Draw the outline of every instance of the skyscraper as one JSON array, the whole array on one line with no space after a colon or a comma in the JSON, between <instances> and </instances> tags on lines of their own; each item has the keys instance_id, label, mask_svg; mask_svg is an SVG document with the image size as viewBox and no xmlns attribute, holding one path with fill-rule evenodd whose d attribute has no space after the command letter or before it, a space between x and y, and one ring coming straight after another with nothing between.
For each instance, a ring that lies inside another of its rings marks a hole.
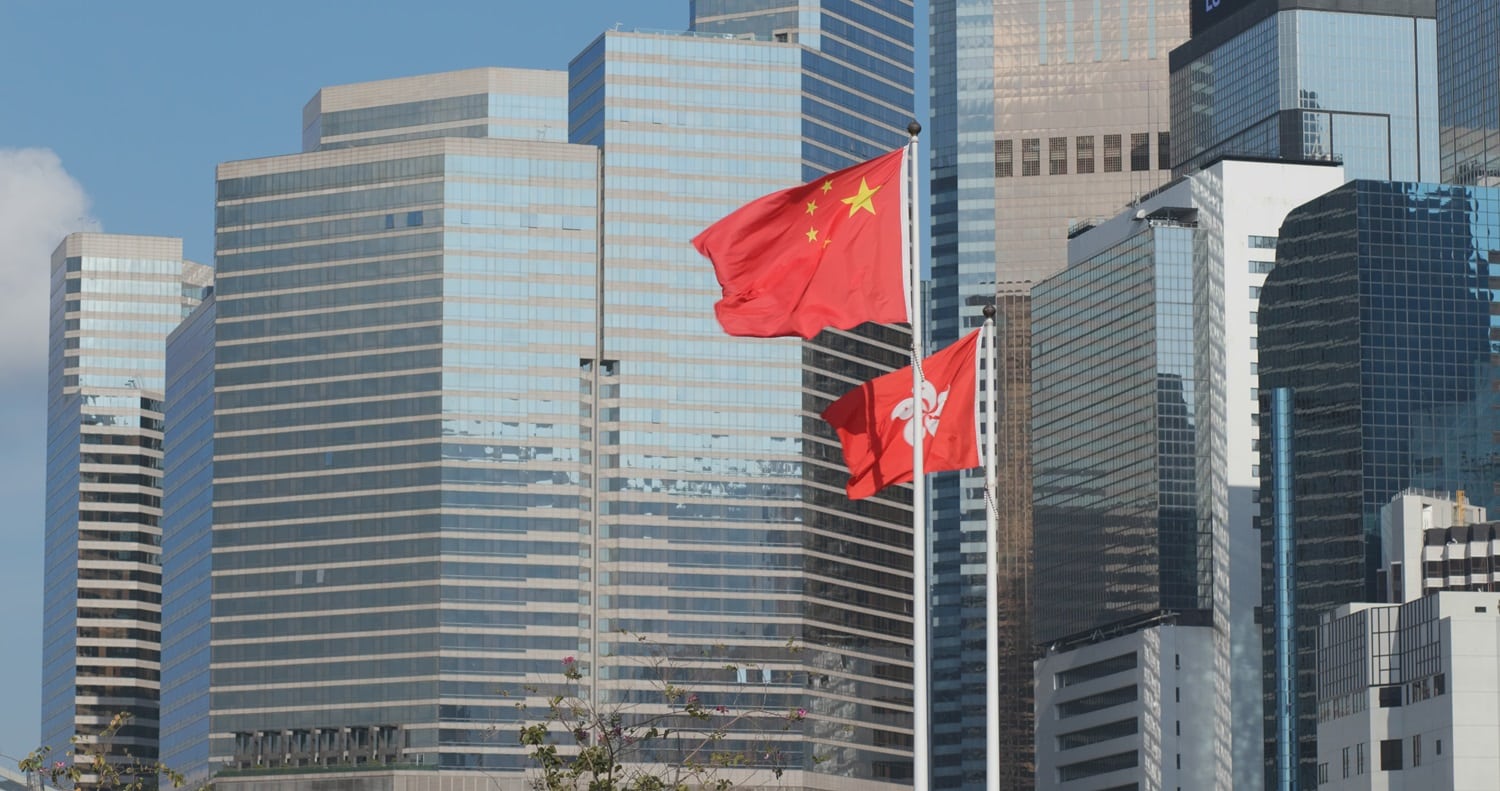
<instances>
[{"instance_id":1,"label":"skyscraper","mask_svg":"<svg viewBox=\"0 0 1500 791\"><path fill-rule=\"evenodd\" d=\"M1500 58L1492 44L1500 34L1500 8L1493 3L1464 0L1439 0L1436 4L1437 74L1441 161L1441 180L1446 183L1493 185L1500 174Z\"/></svg>"},{"instance_id":2,"label":"skyscraper","mask_svg":"<svg viewBox=\"0 0 1500 791\"><path fill-rule=\"evenodd\" d=\"M1192 38L1171 53L1172 162L1174 174L1188 173L1219 156L1229 154L1297 159L1332 159L1343 162L1348 178L1430 180L1438 177L1438 79L1433 0L1400 0L1377 3L1348 3L1335 0L1219 0L1213 3L1193 2Z\"/></svg>"},{"instance_id":3,"label":"skyscraper","mask_svg":"<svg viewBox=\"0 0 1500 791\"><path fill-rule=\"evenodd\" d=\"M1177 181L1070 242L1070 267L1040 283L1032 292L1034 517L1036 533L1036 636L1047 645L1037 666L1038 788L1114 772L1091 783L1160 780L1164 787L1255 787L1260 779L1260 646L1254 615L1260 591L1253 517L1257 470L1253 467L1256 298L1263 275L1261 245L1293 206L1343 182L1342 168L1325 164L1225 159ZM1176 707L1167 680L1190 707ZM1182 654L1177 662L1164 652L1169 644ZM1139 726L1104 728L1130 719Z\"/></svg>"},{"instance_id":4,"label":"skyscraper","mask_svg":"<svg viewBox=\"0 0 1500 791\"><path fill-rule=\"evenodd\" d=\"M1001 590L984 592L981 479L976 473L938 476L933 489L934 787L969 788L984 781L983 697L971 692L982 687L984 596L1001 598L1001 652L1003 788L1029 788L1031 783L1031 557L1029 288L1064 267L1069 229L1112 215L1131 200L1160 186L1169 175L1167 53L1188 36L1186 3L1052 0L1003 3L937 0L930 5L932 64L932 307L934 343L947 343L981 323L981 306L998 302L997 333L1002 373L998 435Z\"/></svg>"},{"instance_id":5,"label":"skyscraper","mask_svg":"<svg viewBox=\"0 0 1500 791\"><path fill-rule=\"evenodd\" d=\"M1493 514L1500 503L1500 399L1495 388L1500 367L1500 319L1494 311L1500 284L1492 258L1500 245L1500 196L1494 189L1356 180L1294 210L1281 228L1275 267L1266 280L1260 303L1261 527L1266 693L1267 785L1281 790L1316 786L1315 635L1320 611L1349 602L1380 601L1381 509L1406 487L1465 492Z\"/></svg>"},{"instance_id":6,"label":"skyscraper","mask_svg":"<svg viewBox=\"0 0 1500 791\"><path fill-rule=\"evenodd\" d=\"M209 734L212 589L212 524L214 328L215 304L211 291L166 339L162 485L161 675L165 682L161 689L159 749L162 763L181 773L189 788L201 788L210 781Z\"/></svg>"},{"instance_id":7,"label":"skyscraper","mask_svg":"<svg viewBox=\"0 0 1500 791\"><path fill-rule=\"evenodd\" d=\"M694 20L713 32L603 34L574 59L567 73L491 68L324 89L307 107L303 154L224 164L219 170L219 282L215 299L211 662L193 671L209 682L210 764L230 766L219 782L252 786L329 770L436 783L434 770L475 770L457 782L523 784L530 760L513 740L517 699L561 689L563 658L576 657L585 695L605 705L661 705L634 634L695 663L710 705L753 698L775 709L808 711L751 770L781 763L795 788L885 787L910 780L910 505L905 489L853 505L845 497L837 444L816 414L848 386L905 363L906 333L881 326L804 341L728 339L713 322L714 272L687 243L696 232L752 197L901 145L910 111L910 3L832 3L782 19L768 11L731 20L698 2ZM736 724L718 749L742 750L755 735ZM723 665L759 663L753 678ZM197 357L183 335L184 372Z\"/></svg>"},{"instance_id":8,"label":"skyscraper","mask_svg":"<svg viewBox=\"0 0 1500 791\"><path fill-rule=\"evenodd\" d=\"M157 759L161 601L161 504L163 363L165 337L199 299L212 274L210 268L183 259L181 239L77 232L65 238L53 253L51 264L42 706L42 739L62 761L89 750L117 713L130 716L105 747L112 761ZM69 742L75 734L82 740L76 749Z\"/></svg>"}]
</instances>

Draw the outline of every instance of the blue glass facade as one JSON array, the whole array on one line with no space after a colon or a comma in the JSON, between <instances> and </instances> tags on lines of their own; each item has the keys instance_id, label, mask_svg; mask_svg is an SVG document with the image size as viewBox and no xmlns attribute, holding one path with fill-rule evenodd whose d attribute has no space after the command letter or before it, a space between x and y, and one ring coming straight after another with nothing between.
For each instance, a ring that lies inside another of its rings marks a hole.
<instances>
[{"instance_id":1,"label":"blue glass facade","mask_svg":"<svg viewBox=\"0 0 1500 791\"><path fill-rule=\"evenodd\" d=\"M1500 10L1495 4L1465 0L1439 0L1436 5L1438 104L1440 118L1441 180L1446 183L1494 185L1500 176L1500 55L1492 44L1500 37Z\"/></svg>"},{"instance_id":2,"label":"blue glass facade","mask_svg":"<svg viewBox=\"0 0 1500 791\"><path fill-rule=\"evenodd\" d=\"M1314 0L1300 0L1290 3L1251 2L1225 12L1226 18L1199 32L1171 55L1172 159L1174 174L1188 173L1225 154L1342 161L1349 178L1418 180L1438 177L1438 83L1435 23L1430 2L1399 2L1351 12L1345 4Z\"/></svg>"},{"instance_id":3,"label":"blue glass facade","mask_svg":"<svg viewBox=\"0 0 1500 791\"><path fill-rule=\"evenodd\" d=\"M214 315L216 306L211 295L166 339L162 493L162 675L160 752L163 763L182 773L188 785L196 788L211 779L208 739L210 707L209 690L211 627Z\"/></svg>"},{"instance_id":4,"label":"blue glass facade","mask_svg":"<svg viewBox=\"0 0 1500 791\"><path fill-rule=\"evenodd\" d=\"M1440 491L1464 490L1471 501L1491 509L1500 504L1500 399L1495 388L1500 364L1500 280L1491 259L1500 242L1500 191L1430 184L1355 181L1293 211L1282 227L1275 268L1267 278L1260 302L1260 367L1263 402L1261 461L1263 512L1274 520L1295 518L1291 547L1277 545L1278 530L1263 530L1264 647L1266 651L1267 773L1282 788L1313 788L1316 783L1316 726L1313 685L1315 631L1319 612L1346 602L1382 600L1377 575L1381 560L1379 509L1407 486ZM1288 643L1295 647L1295 684L1286 678L1275 651ZM1290 732L1295 752L1277 749ZM1289 415L1292 433L1275 433ZM1281 587L1285 579L1293 582L1290 600Z\"/></svg>"}]
</instances>

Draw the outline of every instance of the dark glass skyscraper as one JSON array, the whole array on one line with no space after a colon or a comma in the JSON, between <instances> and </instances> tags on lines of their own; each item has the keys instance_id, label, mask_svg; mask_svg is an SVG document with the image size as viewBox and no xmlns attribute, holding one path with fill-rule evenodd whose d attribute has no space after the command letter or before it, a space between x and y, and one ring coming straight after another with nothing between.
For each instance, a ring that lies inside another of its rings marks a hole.
<instances>
[{"instance_id":1,"label":"dark glass skyscraper","mask_svg":"<svg viewBox=\"0 0 1500 791\"><path fill-rule=\"evenodd\" d=\"M1351 3L1338 0L1218 0L1209 11L1201 0L1193 3L1192 38L1171 53L1172 172L1183 175L1224 154L1276 157L1297 160L1332 159L1342 161L1349 178L1417 180L1438 178L1438 78L1433 0L1395 0L1377 3Z\"/></svg>"},{"instance_id":2,"label":"dark glass skyscraper","mask_svg":"<svg viewBox=\"0 0 1500 791\"><path fill-rule=\"evenodd\" d=\"M1500 190L1454 186L1354 181L1291 212L1281 229L1276 266L1266 280L1259 307L1261 421L1263 640L1266 662L1267 787L1308 790L1316 786L1315 633L1320 611L1349 602L1383 600L1376 581L1381 562L1380 509L1407 486L1440 491L1464 490L1473 502L1492 510L1500 506L1500 302Z\"/></svg>"}]
</instances>

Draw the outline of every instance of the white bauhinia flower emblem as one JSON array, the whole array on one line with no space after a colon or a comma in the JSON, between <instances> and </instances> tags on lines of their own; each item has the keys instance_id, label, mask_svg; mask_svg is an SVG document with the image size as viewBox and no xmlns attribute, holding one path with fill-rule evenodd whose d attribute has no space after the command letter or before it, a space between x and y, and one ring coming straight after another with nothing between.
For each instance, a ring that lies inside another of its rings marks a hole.
<instances>
[{"instance_id":1,"label":"white bauhinia flower emblem","mask_svg":"<svg viewBox=\"0 0 1500 791\"><path fill-rule=\"evenodd\" d=\"M922 422L928 435L935 435L938 427L939 420L950 391L946 390L939 395L931 381L923 381L921 403L923 417ZM899 403L893 411L891 416L894 421L906 421L903 431L903 436L910 446L915 444L915 418L914 398L907 398Z\"/></svg>"}]
</instances>

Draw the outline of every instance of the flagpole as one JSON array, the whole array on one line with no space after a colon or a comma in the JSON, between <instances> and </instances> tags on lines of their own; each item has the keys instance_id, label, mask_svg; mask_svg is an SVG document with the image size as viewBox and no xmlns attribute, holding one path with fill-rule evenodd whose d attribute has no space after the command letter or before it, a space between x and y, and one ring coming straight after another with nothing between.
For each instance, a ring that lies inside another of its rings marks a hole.
<instances>
[{"instance_id":1,"label":"flagpole","mask_svg":"<svg viewBox=\"0 0 1500 791\"><path fill-rule=\"evenodd\" d=\"M926 487L924 445L926 430L921 363L925 348L921 277L922 227L918 183L917 144L922 125L914 120L907 127L910 136L906 156L909 204L909 295L912 347L913 391L917 428L913 433L913 576L912 580L913 648L913 697L914 791L928 791L930 779L929 677L928 658L929 637L926 516L925 493Z\"/></svg>"},{"instance_id":2,"label":"flagpole","mask_svg":"<svg viewBox=\"0 0 1500 791\"><path fill-rule=\"evenodd\" d=\"M987 304L982 310L985 317L982 336L987 372L986 381L986 427L981 458L984 464L986 529L985 551L986 647L986 791L999 791L1000 751L999 726L999 672L998 641L999 625L998 602L999 571L998 564L998 510L996 501L998 452L997 426L998 420L998 360L995 323L996 307Z\"/></svg>"}]
</instances>

